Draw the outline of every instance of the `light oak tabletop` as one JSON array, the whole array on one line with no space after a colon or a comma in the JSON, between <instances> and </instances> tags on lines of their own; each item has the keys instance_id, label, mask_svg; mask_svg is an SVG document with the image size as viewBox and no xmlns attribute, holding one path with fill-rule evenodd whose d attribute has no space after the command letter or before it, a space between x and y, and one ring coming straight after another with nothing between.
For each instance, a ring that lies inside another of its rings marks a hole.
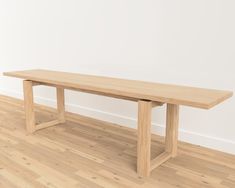
<instances>
[{"instance_id":1,"label":"light oak tabletop","mask_svg":"<svg viewBox=\"0 0 235 188\"><path fill-rule=\"evenodd\" d=\"M120 96L132 98L138 100L149 100L159 102L189 106L206 109L209 109L227 99L233 95L233 92L220 90L208 89L175 85L148 82L133 80L122 79L106 77L73 73L63 72L44 70L36 69L38 70L30 70L10 72L5 72L4 75L7 76L15 77L29 80L43 83L61 86L67 88L75 89L90 92L94 91L102 94Z\"/></svg>"}]
</instances>

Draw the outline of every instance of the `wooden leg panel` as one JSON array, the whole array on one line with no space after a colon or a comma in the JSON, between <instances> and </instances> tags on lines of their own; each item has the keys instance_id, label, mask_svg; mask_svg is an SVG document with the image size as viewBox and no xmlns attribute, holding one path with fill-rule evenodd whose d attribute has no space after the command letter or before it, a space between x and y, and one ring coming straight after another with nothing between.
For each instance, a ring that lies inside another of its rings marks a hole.
<instances>
[{"instance_id":1,"label":"wooden leg panel","mask_svg":"<svg viewBox=\"0 0 235 188\"><path fill-rule=\"evenodd\" d=\"M166 129L166 136L165 140L166 148L165 147L166 152L167 152L171 153L172 157L175 157L177 154L178 135L178 131L179 115L179 106L177 105L172 104L168 104L167 107L167 112Z\"/></svg>"},{"instance_id":2,"label":"wooden leg panel","mask_svg":"<svg viewBox=\"0 0 235 188\"><path fill-rule=\"evenodd\" d=\"M33 96L33 83L34 82L25 80L24 82L23 80L24 97L24 105L26 121L26 128L28 134L32 133L36 130L35 123L34 103Z\"/></svg>"},{"instance_id":3,"label":"wooden leg panel","mask_svg":"<svg viewBox=\"0 0 235 188\"><path fill-rule=\"evenodd\" d=\"M151 118L152 102L148 101L139 101L138 104L139 111L138 112L138 137L137 156L137 172L140 177L146 177L150 175L150 171L151 145Z\"/></svg>"}]
</instances>

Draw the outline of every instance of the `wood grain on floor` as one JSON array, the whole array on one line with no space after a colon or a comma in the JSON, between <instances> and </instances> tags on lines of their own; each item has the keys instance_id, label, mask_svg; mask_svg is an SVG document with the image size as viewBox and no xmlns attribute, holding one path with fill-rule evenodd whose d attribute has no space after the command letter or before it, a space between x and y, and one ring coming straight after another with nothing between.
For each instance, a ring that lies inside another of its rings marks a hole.
<instances>
[{"instance_id":1,"label":"wood grain on floor","mask_svg":"<svg viewBox=\"0 0 235 188\"><path fill-rule=\"evenodd\" d=\"M170 188L235 188L235 156L189 144L185 143L179 143L179 153L177 157L168 161L153 171L150 177L145 179L139 178L136 173L136 131L128 128L105 122L69 113L66 114L68 122L56 126L39 131L32 135L26 135L25 128L25 121L22 101L12 98L4 96L0 96L0 188L76 188ZM53 109L42 106L36 105L36 114L37 122L39 123L54 119L56 116ZM153 157L159 154L163 151L163 138L153 134L152 145L152 155Z\"/></svg>"}]
</instances>

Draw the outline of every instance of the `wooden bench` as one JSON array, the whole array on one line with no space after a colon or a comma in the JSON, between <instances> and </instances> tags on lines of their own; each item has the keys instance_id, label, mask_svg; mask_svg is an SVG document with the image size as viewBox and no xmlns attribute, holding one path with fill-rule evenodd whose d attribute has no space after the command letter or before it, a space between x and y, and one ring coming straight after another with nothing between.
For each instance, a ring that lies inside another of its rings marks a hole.
<instances>
[{"instance_id":1,"label":"wooden bench","mask_svg":"<svg viewBox=\"0 0 235 188\"><path fill-rule=\"evenodd\" d=\"M32 133L38 130L58 124L66 122L65 113L64 89L68 89L123 99L130 100L138 102L138 132L137 155L137 172L139 176L144 177L149 176L151 171L172 157L176 157L177 153L178 130L179 114L179 106L182 105L206 109L209 109L225 100L233 95L233 92L228 91L213 90L198 88L163 84L121 79L103 77L78 74L43 70L25 70L27 71L7 72L3 75L25 79L23 82L24 88L24 95L26 119L26 128L28 133ZM58 119L50 122L37 125L35 123L35 118L33 100L33 86L37 86L42 85L57 87L57 95ZM167 103L166 123L165 151L155 159L151 160L151 112L153 107L160 106Z\"/></svg>"}]
</instances>

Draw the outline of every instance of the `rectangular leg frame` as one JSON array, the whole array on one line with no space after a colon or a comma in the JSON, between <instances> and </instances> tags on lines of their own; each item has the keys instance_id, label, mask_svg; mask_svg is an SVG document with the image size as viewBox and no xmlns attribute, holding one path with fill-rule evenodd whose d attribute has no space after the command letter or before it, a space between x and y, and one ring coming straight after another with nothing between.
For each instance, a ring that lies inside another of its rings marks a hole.
<instances>
[{"instance_id":1,"label":"rectangular leg frame","mask_svg":"<svg viewBox=\"0 0 235 188\"><path fill-rule=\"evenodd\" d=\"M44 123L37 125L36 125L34 108L33 91L33 86L41 85L38 83L36 83L32 81L25 80L23 83L24 89L24 103L25 109L26 125L26 129L28 134L30 134L38 130L52 126L53 126L60 123L64 123L65 121L65 112L64 89L59 87L56 88L57 92L57 102L58 118L57 120L53 120L49 122Z\"/></svg>"},{"instance_id":2,"label":"rectangular leg frame","mask_svg":"<svg viewBox=\"0 0 235 188\"><path fill-rule=\"evenodd\" d=\"M137 172L140 177L147 177L150 175L151 171L165 162L172 157L176 157L177 153L178 132L179 110L179 106L172 104L167 104L167 112L166 129L165 148L165 152L156 157L155 159L151 160L151 115L152 107L158 106L160 105L155 105L150 101L139 100L138 105L138 132L137 155Z\"/></svg>"}]
</instances>

